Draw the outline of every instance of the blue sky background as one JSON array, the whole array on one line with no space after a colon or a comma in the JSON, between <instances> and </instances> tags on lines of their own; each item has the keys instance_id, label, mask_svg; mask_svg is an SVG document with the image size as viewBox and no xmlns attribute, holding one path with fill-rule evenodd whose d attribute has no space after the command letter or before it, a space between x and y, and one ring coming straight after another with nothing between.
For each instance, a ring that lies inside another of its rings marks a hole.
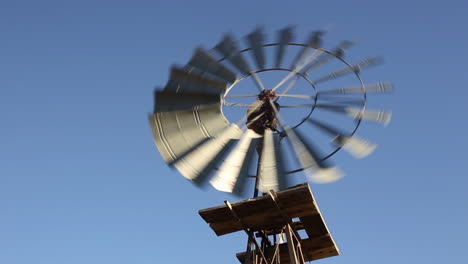
<instances>
[{"instance_id":1,"label":"blue sky background","mask_svg":"<svg viewBox=\"0 0 468 264\"><path fill-rule=\"evenodd\" d=\"M272 40L273 32L289 24L297 25L297 39L305 39L310 31L332 24L333 28L326 38L325 47L331 48L341 39L358 39L360 44L349 53L350 60L376 55L384 56L387 64L363 74L364 80L392 80L396 91L379 102L393 110L394 118L389 127L364 126L362 133L379 143L379 149L370 157L357 161L339 153L335 160L347 173L347 177L334 184L312 186L321 210L341 251L341 256L318 261L316 263L461 263L467 259L468 214L467 135L468 38L466 33L468 2L460 0L434 1L243 1L49 1L2 0L0 7L0 263L10 264L99 263L237 263L235 253L245 250L245 235L241 234L218 238L198 215L198 210L238 199L209 189L201 191L165 165L153 143L146 115L152 111L154 87L166 84L170 65L186 63L197 44L211 49L227 30L240 37L262 24Z\"/></svg>"}]
</instances>

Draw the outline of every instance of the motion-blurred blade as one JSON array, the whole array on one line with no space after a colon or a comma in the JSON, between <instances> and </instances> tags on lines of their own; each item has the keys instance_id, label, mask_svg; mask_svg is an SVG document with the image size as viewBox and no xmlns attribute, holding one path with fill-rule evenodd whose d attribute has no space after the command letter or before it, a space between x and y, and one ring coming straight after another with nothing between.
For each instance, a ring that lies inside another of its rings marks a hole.
<instances>
[{"instance_id":1,"label":"motion-blurred blade","mask_svg":"<svg viewBox=\"0 0 468 264\"><path fill-rule=\"evenodd\" d=\"M346 94L357 94L366 92L367 93L387 93L392 92L393 88L391 83L389 82L379 82L374 84L364 85L364 90L361 86L342 88L334 89L332 90L320 91L316 94L325 95Z\"/></svg>"},{"instance_id":2,"label":"motion-blurred blade","mask_svg":"<svg viewBox=\"0 0 468 264\"><path fill-rule=\"evenodd\" d=\"M220 100L220 95L190 94L187 93L183 94L173 92L165 90L162 91L155 91L155 103L154 112L178 111L183 110L190 110L198 106L202 106L218 104L219 106Z\"/></svg>"},{"instance_id":3,"label":"motion-blurred blade","mask_svg":"<svg viewBox=\"0 0 468 264\"><path fill-rule=\"evenodd\" d=\"M226 83L221 81L213 80L192 72L188 72L176 67L172 67L170 77L168 82L164 90L173 92L178 93L191 93L210 94L220 94L224 92L226 88Z\"/></svg>"},{"instance_id":4,"label":"motion-blurred blade","mask_svg":"<svg viewBox=\"0 0 468 264\"><path fill-rule=\"evenodd\" d=\"M342 41L333 51L334 54L339 58L343 58L345 55L346 50L350 48L354 43L350 41L344 40L346 41Z\"/></svg>"},{"instance_id":5,"label":"motion-blurred blade","mask_svg":"<svg viewBox=\"0 0 468 264\"><path fill-rule=\"evenodd\" d=\"M332 55L327 53L323 53L319 59L309 66L302 72L307 75L321 66L327 63L336 57ZM346 50L353 45L353 43L349 41L343 41L335 48L333 52L337 57L341 58L344 56L345 50Z\"/></svg>"},{"instance_id":6,"label":"motion-blurred blade","mask_svg":"<svg viewBox=\"0 0 468 264\"><path fill-rule=\"evenodd\" d=\"M263 145L260 162L260 169L259 174L261 185L261 190L265 193L271 190L277 191L284 190L287 186L286 175L284 169L283 160L281 154L280 142L278 135L273 133L271 129L266 129L264 133L263 141Z\"/></svg>"},{"instance_id":7,"label":"motion-blurred blade","mask_svg":"<svg viewBox=\"0 0 468 264\"><path fill-rule=\"evenodd\" d=\"M312 182L319 183L326 183L333 182L343 177L344 174L336 167L332 167L327 164L321 159L317 149L309 142L305 141L303 137L296 131L290 128L286 128L285 131L287 135L288 140L292 146L298 160L305 172L308 177Z\"/></svg>"},{"instance_id":8,"label":"motion-blurred blade","mask_svg":"<svg viewBox=\"0 0 468 264\"><path fill-rule=\"evenodd\" d=\"M390 122L392 114L391 112L387 112L383 110L365 110L357 108L350 107L337 105L317 104L315 107L339 113L343 113L355 119L359 119L366 120L374 122L381 124L385 126Z\"/></svg>"},{"instance_id":9,"label":"motion-blurred blade","mask_svg":"<svg viewBox=\"0 0 468 264\"><path fill-rule=\"evenodd\" d=\"M251 70L247 62L242 56L242 55L239 51L239 50L235 41L232 37L232 36L228 34L226 35L225 35L222 41L215 46L215 49L219 52L238 70L243 74L247 74L251 72Z\"/></svg>"},{"instance_id":10,"label":"motion-blurred blade","mask_svg":"<svg viewBox=\"0 0 468 264\"><path fill-rule=\"evenodd\" d=\"M264 69L265 65L265 57L262 45L264 44L264 35L263 30L259 28L250 34L246 36L247 41L249 45L252 49L254 58L257 66L260 69Z\"/></svg>"},{"instance_id":11,"label":"motion-blurred blade","mask_svg":"<svg viewBox=\"0 0 468 264\"><path fill-rule=\"evenodd\" d=\"M234 140L239 137L242 132L240 128L235 124L231 124L217 136L208 140L196 148L181 159L172 164L185 178L198 184L202 183L206 178L209 173L220 160L232 144Z\"/></svg>"},{"instance_id":12,"label":"motion-blurred blade","mask_svg":"<svg viewBox=\"0 0 468 264\"><path fill-rule=\"evenodd\" d=\"M231 83L235 82L236 78L236 74L219 62L208 53L199 47L200 48L196 48L194 54L191 59L188 63L188 65L194 67L203 72L208 73L218 78L227 82Z\"/></svg>"},{"instance_id":13,"label":"motion-blurred blade","mask_svg":"<svg viewBox=\"0 0 468 264\"><path fill-rule=\"evenodd\" d=\"M275 67L279 68L280 66L281 68L282 61L284 57L287 44L292 42L294 37L293 34L293 29L292 27L288 27L284 29L283 29L278 32L278 43L276 55L275 60Z\"/></svg>"},{"instance_id":14,"label":"motion-blurred blade","mask_svg":"<svg viewBox=\"0 0 468 264\"><path fill-rule=\"evenodd\" d=\"M342 69L331 73L315 80L314 81L315 84L326 81L338 78L347 74L360 72L362 69L381 64L383 63L383 59L376 57L370 57L372 58L365 59L360 62L359 63L354 65L348 66Z\"/></svg>"},{"instance_id":15,"label":"motion-blurred blade","mask_svg":"<svg viewBox=\"0 0 468 264\"><path fill-rule=\"evenodd\" d=\"M322 122L308 118L308 122L309 122L319 128L324 132L333 137L332 141L336 146L342 147L355 157L358 158L363 158L371 154L375 149L377 145L361 138L355 135L351 136L346 136L345 133L336 128Z\"/></svg>"},{"instance_id":16,"label":"motion-blurred blade","mask_svg":"<svg viewBox=\"0 0 468 264\"><path fill-rule=\"evenodd\" d=\"M248 172L252 163L252 157L255 152L255 142L254 138L258 136L256 133L251 130L247 130L241 138L236 146L221 166L217 172L216 175L210 182L215 189L225 192L240 194L242 191L248 176Z\"/></svg>"},{"instance_id":17,"label":"motion-blurred blade","mask_svg":"<svg viewBox=\"0 0 468 264\"><path fill-rule=\"evenodd\" d=\"M320 48L322 44L322 36L323 36L325 32L321 31L314 31L316 32L312 32L307 43L308 46L301 49L294 60L291 66L291 69L297 69L300 64L302 63L309 51L311 51L311 47L313 49Z\"/></svg>"},{"instance_id":18,"label":"motion-blurred blade","mask_svg":"<svg viewBox=\"0 0 468 264\"><path fill-rule=\"evenodd\" d=\"M364 99L346 99L334 97L330 97L320 96L316 98L321 101L325 101L328 103L338 104L349 105L364 105L365 102Z\"/></svg>"},{"instance_id":19,"label":"motion-blurred blade","mask_svg":"<svg viewBox=\"0 0 468 264\"><path fill-rule=\"evenodd\" d=\"M205 140L218 134L229 126L229 122L225 118L220 111L220 103L203 107L196 107L190 110L168 111L157 112L149 117L149 119L152 130L154 142L164 159L169 165L184 157L189 151L190 152Z\"/></svg>"},{"instance_id":20,"label":"motion-blurred blade","mask_svg":"<svg viewBox=\"0 0 468 264\"><path fill-rule=\"evenodd\" d=\"M355 135L351 137L348 137L338 136L332 141L338 146L340 146L347 151L356 158L363 158L373 153L377 146L376 144Z\"/></svg>"}]
</instances>

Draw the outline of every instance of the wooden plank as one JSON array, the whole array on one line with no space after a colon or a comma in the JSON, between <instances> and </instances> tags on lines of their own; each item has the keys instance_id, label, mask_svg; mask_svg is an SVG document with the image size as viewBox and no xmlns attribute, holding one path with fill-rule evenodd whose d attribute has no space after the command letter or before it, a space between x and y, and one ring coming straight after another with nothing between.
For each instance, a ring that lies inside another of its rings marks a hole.
<instances>
[{"instance_id":1,"label":"wooden plank","mask_svg":"<svg viewBox=\"0 0 468 264\"><path fill-rule=\"evenodd\" d=\"M238 202L232 203L233 208L235 208L239 215L245 216L260 211L271 209L274 205L269 196L265 195L256 198L243 200ZM307 184L301 184L277 193L278 196L286 208L296 204L300 201L313 201L311 192ZM231 215L225 205L218 206L200 210L199 213L204 220L208 223L212 223L229 219ZM313 209L313 205L309 203L305 203L309 205L307 209Z\"/></svg>"},{"instance_id":2,"label":"wooden plank","mask_svg":"<svg viewBox=\"0 0 468 264\"><path fill-rule=\"evenodd\" d=\"M282 227L286 222L282 219L281 214L273 201L269 195L265 195L257 198L244 200L236 203L232 203L232 206L238 216L247 227L256 230ZM278 200L284 213L292 218L316 215L318 211L313 201L311 192L307 184L303 184L277 193ZM229 209L225 205L205 209L198 211L202 217L218 235L222 235L242 230L241 226L233 216Z\"/></svg>"},{"instance_id":3,"label":"wooden plank","mask_svg":"<svg viewBox=\"0 0 468 264\"><path fill-rule=\"evenodd\" d=\"M321 215L319 214L315 214L317 215L305 216L299 218L303 225L307 234L309 238L320 236L326 234L330 233L329 232L325 224Z\"/></svg>"},{"instance_id":4,"label":"wooden plank","mask_svg":"<svg viewBox=\"0 0 468 264\"><path fill-rule=\"evenodd\" d=\"M238 214L243 223L249 228L253 228L254 230L258 230L263 229L267 230L274 227L281 228L287 223L283 218L278 210L275 205L275 207L262 212L260 211L246 217ZM225 234L242 230L241 226L238 223L237 219L232 217L228 220L210 223L210 226L218 235ZM285 213L292 218L310 216L318 213L316 212L318 211L305 209L310 206L301 204L297 204L297 206L290 208L284 210ZM233 207L237 213L237 207Z\"/></svg>"},{"instance_id":5,"label":"wooden plank","mask_svg":"<svg viewBox=\"0 0 468 264\"><path fill-rule=\"evenodd\" d=\"M293 233L291 228L288 224L286 227L286 234L288 250L289 259L291 264L299 264L296 250L296 245L295 241L293 237ZM280 252L280 259L281 257L281 250Z\"/></svg>"}]
</instances>

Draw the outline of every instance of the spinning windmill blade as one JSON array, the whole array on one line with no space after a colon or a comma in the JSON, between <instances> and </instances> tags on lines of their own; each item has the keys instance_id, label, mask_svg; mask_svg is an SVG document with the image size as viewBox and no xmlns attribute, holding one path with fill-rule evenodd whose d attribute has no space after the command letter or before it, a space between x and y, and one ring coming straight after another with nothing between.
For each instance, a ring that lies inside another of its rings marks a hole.
<instances>
[{"instance_id":1,"label":"spinning windmill blade","mask_svg":"<svg viewBox=\"0 0 468 264\"><path fill-rule=\"evenodd\" d=\"M252 48L253 52L253 55L258 68L261 69L265 68L265 58L264 51L262 46L264 43L264 34L262 29L259 28L255 30L255 31L245 37L248 43L248 45Z\"/></svg>"},{"instance_id":2,"label":"spinning windmill blade","mask_svg":"<svg viewBox=\"0 0 468 264\"><path fill-rule=\"evenodd\" d=\"M385 126L388 125L391 119L392 113L382 110L372 110L362 109L340 105L321 104L317 104L316 107L326 110L338 113L347 115L357 120L366 120L381 124Z\"/></svg>"},{"instance_id":3,"label":"spinning windmill blade","mask_svg":"<svg viewBox=\"0 0 468 264\"><path fill-rule=\"evenodd\" d=\"M318 51L316 49L321 47L322 43L322 36L326 33L322 31L316 31L312 33L311 33L310 37L307 43L309 45L307 46L302 48L297 55L293 62L291 66L291 69L296 69L298 68L300 64L307 56L306 56L311 49L312 48L316 50L314 51Z\"/></svg>"},{"instance_id":4,"label":"spinning windmill blade","mask_svg":"<svg viewBox=\"0 0 468 264\"><path fill-rule=\"evenodd\" d=\"M292 27L288 27L284 29L283 29L278 32L278 43L275 61L275 67L280 69L285 53L287 45L293 41L294 36Z\"/></svg>"},{"instance_id":5,"label":"spinning windmill blade","mask_svg":"<svg viewBox=\"0 0 468 264\"><path fill-rule=\"evenodd\" d=\"M307 75L321 66L331 61L336 58L341 58L342 60L344 56L347 49L349 49L353 44L352 42L348 41L343 41L330 53L322 53L320 58L319 58L312 64L308 66L307 67L303 72Z\"/></svg>"},{"instance_id":6,"label":"spinning windmill blade","mask_svg":"<svg viewBox=\"0 0 468 264\"><path fill-rule=\"evenodd\" d=\"M261 183L262 190L272 190L277 191L285 189L289 186L288 185L286 177L286 173L284 169L283 159L281 149L280 140L278 135L273 133L272 129L266 129L264 134L263 141L263 146L261 156L259 175Z\"/></svg>"},{"instance_id":7,"label":"spinning windmill blade","mask_svg":"<svg viewBox=\"0 0 468 264\"><path fill-rule=\"evenodd\" d=\"M334 182L344 175L328 158L342 148L359 158L367 156L375 149L376 145L354 135L362 120L367 120L387 125L391 118L391 112L366 109L367 94L391 92L392 86L387 81L364 86L360 76L361 70L382 62L377 58L366 59L356 64L350 64L343 59L345 52L353 43L346 41L330 52L322 48L324 31L313 31L305 44L293 43L293 29L289 27L278 32L276 43L265 43L266 36L260 27L245 37L248 47L243 50L231 34L226 34L211 52L196 47L193 55L185 67L171 67L169 80L164 88L156 91L154 113L148 117L156 146L167 164L178 170L185 178L197 184L211 183L214 188L221 191L242 194L250 178L256 178L255 186L265 192L272 190L279 191L288 187L289 179L294 172L304 171L310 181L320 183ZM315 117L318 109L351 117L357 121L349 132L335 124L320 121ZM330 137L336 149L327 154L311 136L300 131L298 127L305 123L312 125ZM342 88L323 90L317 89L322 83L351 73L356 76L357 86L346 86ZM312 76L314 70L334 60L346 66L322 77ZM273 87L265 87L260 78L263 71L287 75ZM230 94L244 79L252 79L256 87L243 94ZM224 114L237 107L249 107L237 122L228 121ZM295 85L301 77L310 83L308 94L294 94ZM301 108L309 109L299 123L290 124L293 115L287 111ZM297 51L289 69L281 68L287 51L291 47L290 51ZM284 155L288 146L297 161L295 166ZM257 69L252 68L245 56L249 52ZM266 59L266 49L273 49L273 60ZM274 91L285 83L289 84L279 95ZM254 162L257 161L257 174L251 176ZM294 104L280 104L284 100L299 100ZM235 102L235 100L247 100L251 102Z\"/></svg>"},{"instance_id":8,"label":"spinning windmill blade","mask_svg":"<svg viewBox=\"0 0 468 264\"><path fill-rule=\"evenodd\" d=\"M352 87L341 88L330 90L321 91L316 94L323 95L333 95L354 94L361 94L365 92L368 93L387 93L392 92L393 88L390 82L379 82L375 84L366 85L363 87L358 86Z\"/></svg>"},{"instance_id":9,"label":"spinning windmill blade","mask_svg":"<svg viewBox=\"0 0 468 264\"><path fill-rule=\"evenodd\" d=\"M359 158L363 158L371 154L375 149L377 145L361 138L355 135L351 136L347 135L343 132L338 129L319 121L311 119L308 119L309 123L314 125L332 137L332 142L338 146L343 148L351 153L354 157Z\"/></svg>"},{"instance_id":10,"label":"spinning windmill blade","mask_svg":"<svg viewBox=\"0 0 468 264\"><path fill-rule=\"evenodd\" d=\"M242 137L235 148L217 171L216 176L209 182L218 190L228 192L233 192L238 194L242 191L245 181L248 176L248 171L251 164L252 157L254 153L256 140L255 142L256 135L252 130L247 130Z\"/></svg>"}]
</instances>

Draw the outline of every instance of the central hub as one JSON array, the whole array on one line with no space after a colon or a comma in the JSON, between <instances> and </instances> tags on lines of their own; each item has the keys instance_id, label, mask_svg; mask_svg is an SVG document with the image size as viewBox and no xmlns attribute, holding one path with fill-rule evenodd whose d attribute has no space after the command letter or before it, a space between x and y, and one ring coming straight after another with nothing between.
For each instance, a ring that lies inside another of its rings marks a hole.
<instances>
[{"instance_id":1,"label":"central hub","mask_svg":"<svg viewBox=\"0 0 468 264\"><path fill-rule=\"evenodd\" d=\"M276 93L272 90L264 90L259 93L256 100L248 110L247 113L247 128L252 130L258 134L263 135L265 130L268 128L274 131L277 131L277 126L276 113L279 112L280 107L278 103L274 100L276 97Z\"/></svg>"}]
</instances>

